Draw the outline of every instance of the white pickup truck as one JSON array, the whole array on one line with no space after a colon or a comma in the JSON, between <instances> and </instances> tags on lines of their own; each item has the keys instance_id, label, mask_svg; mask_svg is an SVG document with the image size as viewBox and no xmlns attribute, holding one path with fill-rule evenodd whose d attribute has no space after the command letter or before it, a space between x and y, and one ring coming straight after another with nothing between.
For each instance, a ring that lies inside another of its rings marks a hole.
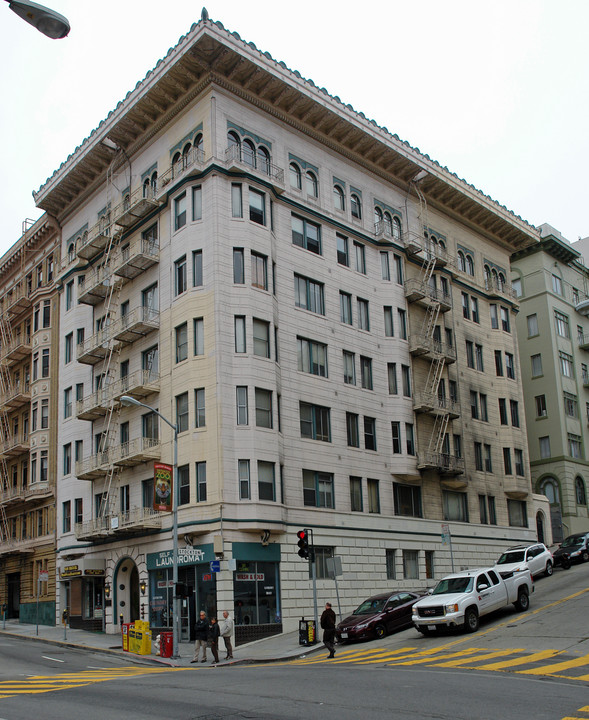
<instances>
[{"instance_id":1,"label":"white pickup truck","mask_svg":"<svg viewBox=\"0 0 589 720\"><path fill-rule=\"evenodd\" d=\"M468 632L476 632L479 626L479 618L484 615L513 603L517 610L526 611L529 607L529 598L534 589L532 579L528 568L503 579L496 568L483 568L464 571L449 575L441 580L431 593L413 605L412 620L418 631L425 634L444 628L462 627Z\"/></svg>"}]
</instances>

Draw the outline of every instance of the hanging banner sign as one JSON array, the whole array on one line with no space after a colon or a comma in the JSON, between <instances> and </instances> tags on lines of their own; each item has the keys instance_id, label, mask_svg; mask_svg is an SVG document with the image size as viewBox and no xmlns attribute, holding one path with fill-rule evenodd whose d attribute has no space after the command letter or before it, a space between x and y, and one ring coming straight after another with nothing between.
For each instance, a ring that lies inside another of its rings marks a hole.
<instances>
[{"instance_id":1,"label":"hanging banner sign","mask_svg":"<svg viewBox=\"0 0 589 720\"><path fill-rule=\"evenodd\" d=\"M172 512L173 472L173 466L156 462L154 465L154 488L153 509L156 511L165 511Z\"/></svg>"}]
</instances>

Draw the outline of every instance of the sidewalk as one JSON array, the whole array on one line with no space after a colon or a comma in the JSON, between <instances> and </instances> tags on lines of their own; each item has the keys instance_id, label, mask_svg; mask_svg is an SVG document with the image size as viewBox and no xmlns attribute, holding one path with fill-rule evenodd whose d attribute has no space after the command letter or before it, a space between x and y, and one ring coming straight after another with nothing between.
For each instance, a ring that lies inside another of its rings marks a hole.
<instances>
[{"instance_id":1,"label":"sidewalk","mask_svg":"<svg viewBox=\"0 0 589 720\"><path fill-rule=\"evenodd\" d=\"M155 649L152 641L152 655L139 655L122 651L121 634L97 633L63 627L38 625L38 635L36 624L21 624L16 620L6 620L5 626L0 619L0 636L11 636L47 642L63 647L77 648L118 655L126 662L139 663L158 664L174 667L183 667L202 668L209 667L213 658L210 649L207 653L207 663L190 664L193 657L193 643L179 643L179 658L160 658L154 654ZM296 632L286 633L234 647L233 660L224 661L225 648L222 640L219 645L220 666L249 663L268 662L292 659L320 651L326 651L321 641L310 647L299 646L299 634Z\"/></svg>"}]
</instances>

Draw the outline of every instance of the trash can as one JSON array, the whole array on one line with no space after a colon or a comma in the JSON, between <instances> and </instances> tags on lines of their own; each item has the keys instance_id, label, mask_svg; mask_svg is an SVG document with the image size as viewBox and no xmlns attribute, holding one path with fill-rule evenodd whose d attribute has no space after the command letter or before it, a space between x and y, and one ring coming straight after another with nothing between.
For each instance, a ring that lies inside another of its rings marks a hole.
<instances>
[{"instance_id":1,"label":"trash can","mask_svg":"<svg viewBox=\"0 0 589 720\"><path fill-rule=\"evenodd\" d=\"M173 651L173 632L160 632L160 657L168 658L172 657Z\"/></svg>"},{"instance_id":2,"label":"trash can","mask_svg":"<svg viewBox=\"0 0 589 720\"><path fill-rule=\"evenodd\" d=\"M304 646L308 646L312 645L316 643L315 622L314 620L305 620L303 617L299 622L299 644Z\"/></svg>"},{"instance_id":3,"label":"trash can","mask_svg":"<svg viewBox=\"0 0 589 720\"><path fill-rule=\"evenodd\" d=\"M129 629L134 624L130 623L122 623L121 627L122 635L122 647L123 651L129 652Z\"/></svg>"}]
</instances>

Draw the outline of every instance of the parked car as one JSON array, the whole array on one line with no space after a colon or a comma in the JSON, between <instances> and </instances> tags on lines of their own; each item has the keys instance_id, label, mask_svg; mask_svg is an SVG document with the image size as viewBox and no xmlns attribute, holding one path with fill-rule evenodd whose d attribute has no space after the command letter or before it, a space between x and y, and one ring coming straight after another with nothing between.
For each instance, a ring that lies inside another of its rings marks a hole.
<instances>
[{"instance_id":1,"label":"parked car","mask_svg":"<svg viewBox=\"0 0 589 720\"><path fill-rule=\"evenodd\" d=\"M534 577L543 573L546 577L552 575L554 562L552 554L543 543L536 543L528 546L524 545L511 547L501 555L496 564L499 571L502 577L508 577L511 573L520 571L527 568Z\"/></svg>"},{"instance_id":2,"label":"parked car","mask_svg":"<svg viewBox=\"0 0 589 720\"><path fill-rule=\"evenodd\" d=\"M564 539L560 546L554 553L555 564L563 554L568 554L572 562L585 562L589 561L589 532L585 533L578 533L571 535Z\"/></svg>"},{"instance_id":3,"label":"parked car","mask_svg":"<svg viewBox=\"0 0 589 720\"><path fill-rule=\"evenodd\" d=\"M354 612L339 623L336 629L336 637L340 641L356 640L385 637L388 633L411 626L412 605L423 596L423 593L400 591L379 594L371 597L364 601Z\"/></svg>"}]
</instances>

